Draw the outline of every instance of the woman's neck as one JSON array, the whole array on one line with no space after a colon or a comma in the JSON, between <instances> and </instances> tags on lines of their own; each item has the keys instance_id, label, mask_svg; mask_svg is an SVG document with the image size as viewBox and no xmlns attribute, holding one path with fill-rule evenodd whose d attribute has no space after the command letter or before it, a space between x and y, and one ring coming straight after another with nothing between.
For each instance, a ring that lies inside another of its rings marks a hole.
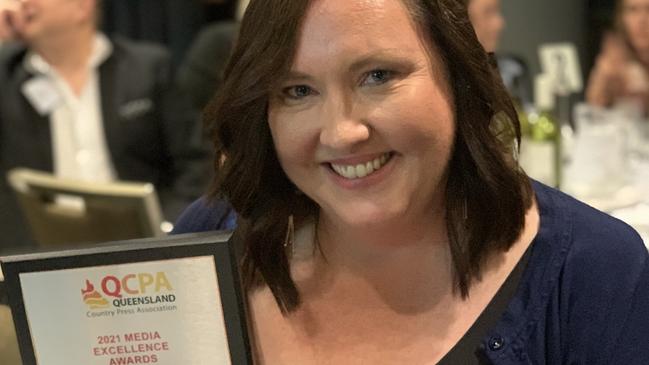
<instances>
[{"instance_id":1,"label":"woman's neck","mask_svg":"<svg viewBox=\"0 0 649 365\"><path fill-rule=\"evenodd\" d=\"M635 47L629 46L630 50L631 57L642 65L645 70L649 71L649 48L645 49L639 49Z\"/></svg>"},{"instance_id":2,"label":"woman's neck","mask_svg":"<svg viewBox=\"0 0 649 365\"><path fill-rule=\"evenodd\" d=\"M398 312L424 312L434 306L438 299L448 295L452 290L452 264L444 220L441 216L427 219L427 224L389 225L390 229L348 229L343 229L322 218L317 227L316 238L318 249L312 250L313 254L307 265L309 270L300 270L301 274L295 278L303 294L314 293L337 293L336 298L344 297L351 307L358 307L358 302L368 306L384 304Z\"/></svg>"},{"instance_id":3,"label":"woman's neck","mask_svg":"<svg viewBox=\"0 0 649 365\"><path fill-rule=\"evenodd\" d=\"M646 71L649 72L649 50L647 50L641 53L638 53L638 58L640 62Z\"/></svg>"}]
</instances>

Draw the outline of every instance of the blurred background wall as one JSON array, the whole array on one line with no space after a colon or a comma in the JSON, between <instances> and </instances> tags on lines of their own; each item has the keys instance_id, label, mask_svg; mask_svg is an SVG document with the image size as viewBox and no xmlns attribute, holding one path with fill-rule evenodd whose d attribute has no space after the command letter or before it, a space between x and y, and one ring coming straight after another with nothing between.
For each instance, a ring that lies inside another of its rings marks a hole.
<instances>
[{"instance_id":1,"label":"blurred background wall","mask_svg":"<svg viewBox=\"0 0 649 365\"><path fill-rule=\"evenodd\" d=\"M574 43L578 49L582 71L585 81L598 51L602 32L610 25L614 7L614 0L502 0L502 10L507 23L501 39L500 51L521 56L527 62L532 75L540 73L540 67L538 53L538 46L543 43L564 42Z\"/></svg>"},{"instance_id":2,"label":"blurred background wall","mask_svg":"<svg viewBox=\"0 0 649 365\"><path fill-rule=\"evenodd\" d=\"M615 0L501 0L502 9L506 22L506 27L502 35L499 52L517 55L525 60L532 75L538 74L540 69L537 47L542 43L565 42L574 43L578 49L584 81L588 74L599 48L602 31L611 24ZM236 0L104 0L104 10L103 29L110 34L118 33L130 38L147 40L165 44L170 48L176 65L181 62L189 44L200 28L210 22L234 18Z\"/></svg>"}]
</instances>

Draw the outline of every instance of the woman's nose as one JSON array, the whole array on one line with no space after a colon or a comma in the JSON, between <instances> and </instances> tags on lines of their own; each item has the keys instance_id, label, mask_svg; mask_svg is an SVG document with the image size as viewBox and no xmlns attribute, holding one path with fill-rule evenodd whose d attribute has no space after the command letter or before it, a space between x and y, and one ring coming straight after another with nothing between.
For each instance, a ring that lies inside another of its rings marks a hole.
<instances>
[{"instance_id":1,"label":"woman's nose","mask_svg":"<svg viewBox=\"0 0 649 365\"><path fill-rule=\"evenodd\" d=\"M322 128L320 132L320 143L325 146L335 149L346 149L369 139L370 135L370 128L359 111L361 108L355 106L353 101L343 98L337 98L327 101L320 118L323 118L322 123Z\"/></svg>"}]
</instances>

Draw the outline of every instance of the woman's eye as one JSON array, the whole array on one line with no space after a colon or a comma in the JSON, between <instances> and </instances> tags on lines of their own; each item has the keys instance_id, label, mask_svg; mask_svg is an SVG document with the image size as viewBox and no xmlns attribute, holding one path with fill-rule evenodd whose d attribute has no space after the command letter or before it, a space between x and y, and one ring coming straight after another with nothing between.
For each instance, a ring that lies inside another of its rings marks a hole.
<instances>
[{"instance_id":1,"label":"woman's eye","mask_svg":"<svg viewBox=\"0 0 649 365\"><path fill-rule=\"evenodd\" d=\"M310 95L313 94L313 88L312 90L309 86L303 85L298 85L294 86L288 87L283 90L283 92L288 98L298 100L296 99L301 99Z\"/></svg>"},{"instance_id":2,"label":"woman's eye","mask_svg":"<svg viewBox=\"0 0 649 365\"><path fill-rule=\"evenodd\" d=\"M380 85L390 81L393 76L393 72L386 70L373 70L368 72L365 77L362 83L364 85L368 85L372 86L376 85Z\"/></svg>"}]
</instances>

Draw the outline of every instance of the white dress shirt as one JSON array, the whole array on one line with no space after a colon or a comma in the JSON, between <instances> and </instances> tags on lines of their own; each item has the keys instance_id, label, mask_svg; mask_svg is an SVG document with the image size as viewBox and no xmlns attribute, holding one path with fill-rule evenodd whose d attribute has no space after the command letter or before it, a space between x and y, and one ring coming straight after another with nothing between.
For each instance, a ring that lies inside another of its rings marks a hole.
<instances>
[{"instance_id":1,"label":"white dress shirt","mask_svg":"<svg viewBox=\"0 0 649 365\"><path fill-rule=\"evenodd\" d=\"M93 49L87 66L88 78L79 95L75 95L70 86L40 55L30 52L25 59L25 67L36 75L24 84L22 89L23 93L41 115L50 115L49 121L51 129L54 173L60 177L89 181L108 182L116 179L105 136L102 116L98 66L112 54L112 45L103 34L98 34L95 39Z\"/></svg>"}]
</instances>

